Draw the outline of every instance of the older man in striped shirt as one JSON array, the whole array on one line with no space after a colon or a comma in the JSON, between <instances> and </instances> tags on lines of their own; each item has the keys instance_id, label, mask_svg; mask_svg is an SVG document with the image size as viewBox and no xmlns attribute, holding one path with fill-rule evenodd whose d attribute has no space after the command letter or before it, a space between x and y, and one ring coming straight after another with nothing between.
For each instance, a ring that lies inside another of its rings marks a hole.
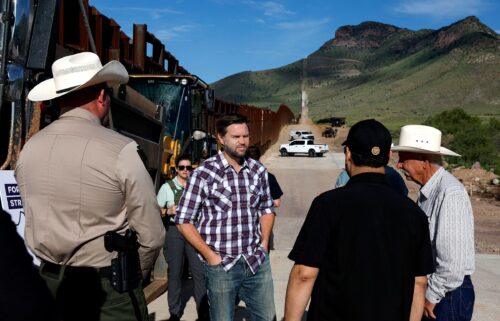
<instances>
[{"instance_id":1,"label":"older man in striped shirt","mask_svg":"<svg viewBox=\"0 0 500 321\"><path fill-rule=\"evenodd\" d=\"M418 200L418 204L428 217L431 240L435 261L436 271L429 276L424 313L424 320L469 321L472 317L475 295L470 276L474 271L475 267L474 231L472 207L467 193L463 185L453 176L441 167L442 155L451 156L461 156L456 153L441 146L441 132L433 127L418 125L410 125L402 127L398 146L394 146L391 150L399 152L398 168L402 170L407 177L422 186Z\"/></svg>"},{"instance_id":2,"label":"older man in striped shirt","mask_svg":"<svg viewBox=\"0 0 500 321\"><path fill-rule=\"evenodd\" d=\"M200 254L205 262L207 286L210 309L210 317L212 321L227 321L233 319L235 299L237 295L245 302L253 320L272 321L275 317L274 294L268 251L270 234L274 221L274 209L269 187L267 170L260 162L244 157L249 145L249 133L246 117L236 114L230 114L223 117L217 121L217 137L223 148L222 152L207 160L193 172L186 186L184 193L179 202L175 222L179 230Z\"/></svg>"}]
</instances>

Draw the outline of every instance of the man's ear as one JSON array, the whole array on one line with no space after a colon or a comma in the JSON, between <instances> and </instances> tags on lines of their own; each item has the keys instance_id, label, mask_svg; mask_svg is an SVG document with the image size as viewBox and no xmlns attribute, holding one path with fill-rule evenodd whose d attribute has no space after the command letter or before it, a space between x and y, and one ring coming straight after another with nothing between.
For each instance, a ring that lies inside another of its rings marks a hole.
<instances>
[{"instance_id":1,"label":"man's ear","mask_svg":"<svg viewBox=\"0 0 500 321\"><path fill-rule=\"evenodd\" d=\"M107 95L104 89L101 89L99 96L97 98L97 104L96 102L97 111L99 115L98 116L103 124L104 124L105 120L108 115L109 110L107 105L106 103Z\"/></svg>"},{"instance_id":2,"label":"man's ear","mask_svg":"<svg viewBox=\"0 0 500 321\"><path fill-rule=\"evenodd\" d=\"M345 152L345 156L346 160L351 161L352 159L352 155L350 150L349 147L346 146L345 149L346 149Z\"/></svg>"},{"instance_id":3,"label":"man's ear","mask_svg":"<svg viewBox=\"0 0 500 321\"><path fill-rule=\"evenodd\" d=\"M419 160L423 163L422 167L424 168L422 169L426 169L431 167L431 165L429 161L430 160L424 159Z\"/></svg>"},{"instance_id":4,"label":"man's ear","mask_svg":"<svg viewBox=\"0 0 500 321\"><path fill-rule=\"evenodd\" d=\"M97 100L99 104L105 104L106 98L106 93L104 89L101 89L98 97Z\"/></svg>"},{"instance_id":5,"label":"man's ear","mask_svg":"<svg viewBox=\"0 0 500 321\"><path fill-rule=\"evenodd\" d=\"M222 146L224 146L224 136L223 136L218 133L217 132L217 136L216 134L219 144Z\"/></svg>"}]
</instances>

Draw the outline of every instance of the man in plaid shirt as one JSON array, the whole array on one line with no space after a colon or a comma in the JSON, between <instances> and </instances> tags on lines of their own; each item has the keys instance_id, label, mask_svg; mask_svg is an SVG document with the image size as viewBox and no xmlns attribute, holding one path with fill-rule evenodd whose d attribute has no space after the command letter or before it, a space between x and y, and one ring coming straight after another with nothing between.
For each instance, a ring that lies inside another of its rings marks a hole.
<instances>
[{"instance_id":1,"label":"man in plaid shirt","mask_svg":"<svg viewBox=\"0 0 500 321\"><path fill-rule=\"evenodd\" d=\"M249 131L246 117L236 114L230 114L219 119L216 124L218 142L223 146L223 151L208 159L192 173L178 206L175 222L183 235L201 255L205 263L208 295L210 306L210 317L212 321L227 321L233 319L235 298L239 296L245 303L254 320L272 321L275 317L274 294L271 270L268 254L268 243L274 220L274 210L269 188L267 171L261 163L245 156L249 143Z\"/></svg>"}]
</instances>

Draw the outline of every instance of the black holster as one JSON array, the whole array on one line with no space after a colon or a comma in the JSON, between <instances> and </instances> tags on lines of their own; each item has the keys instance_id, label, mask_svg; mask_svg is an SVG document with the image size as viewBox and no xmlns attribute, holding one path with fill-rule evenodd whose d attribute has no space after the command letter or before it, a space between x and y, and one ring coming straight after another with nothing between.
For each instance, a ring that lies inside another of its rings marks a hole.
<instances>
[{"instance_id":1,"label":"black holster","mask_svg":"<svg viewBox=\"0 0 500 321\"><path fill-rule=\"evenodd\" d=\"M136 232L130 229L126 231L125 236L123 236L113 231L110 231L105 234L105 248L110 252L117 251L119 256L111 261L111 269L110 280L114 289L120 293L127 292L137 288L142 280L142 276L138 251L139 246L137 239Z\"/></svg>"},{"instance_id":2,"label":"black holster","mask_svg":"<svg viewBox=\"0 0 500 321\"><path fill-rule=\"evenodd\" d=\"M161 217L162 222L165 229L166 232L169 228L170 224L170 219L169 215L166 215Z\"/></svg>"}]
</instances>

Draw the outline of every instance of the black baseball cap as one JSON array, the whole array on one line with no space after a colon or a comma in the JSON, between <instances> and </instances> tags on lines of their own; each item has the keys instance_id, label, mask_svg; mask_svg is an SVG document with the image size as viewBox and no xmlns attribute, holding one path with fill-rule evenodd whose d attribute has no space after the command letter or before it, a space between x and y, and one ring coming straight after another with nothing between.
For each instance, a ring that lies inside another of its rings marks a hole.
<instances>
[{"instance_id":1,"label":"black baseball cap","mask_svg":"<svg viewBox=\"0 0 500 321\"><path fill-rule=\"evenodd\" d=\"M387 159L391 146L392 139L389 131L383 124L373 119L366 119L368 120L363 120L353 125L349 131L347 138L342 144L349 147L350 150L355 153L370 157Z\"/></svg>"}]
</instances>

